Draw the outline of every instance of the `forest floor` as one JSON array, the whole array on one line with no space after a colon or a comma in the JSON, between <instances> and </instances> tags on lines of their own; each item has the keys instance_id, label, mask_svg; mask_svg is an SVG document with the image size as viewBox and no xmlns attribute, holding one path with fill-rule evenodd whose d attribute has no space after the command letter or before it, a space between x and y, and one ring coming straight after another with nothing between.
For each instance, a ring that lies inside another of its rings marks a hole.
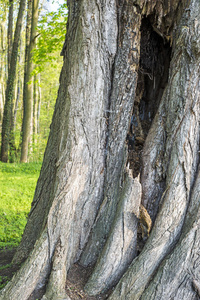
<instances>
[{"instance_id":1,"label":"forest floor","mask_svg":"<svg viewBox=\"0 0 200 300\"><path fill-rule=\"evenodd\" d=\"M17 264L12 264L12 259L16 251L16 247L12 249L0 250L0 289L1 289L6 285L8 281L10 281L15 272L19 269L20 266Z\"/></svg>"},{"instance_id":2,"label":"forest floor","mask_svg":"<svg viewBox=\"0 0 200 300\"><path fill-rule=\"evenodd\" d=\"M92 272L93 268L85 268L77 264L74 264L70 270L69 270L66 283L66 290L69 297L73 300L81 300L79 299L88 300L104 300L109 298L107 297L111 294L111 290L106 293L106 294L95 296L88 296L84 291L84 286Z\"/></svg>"},{"instance_id":3,"label":"forest floor","mask_svg":"<svg viewBox=\"0 0 200 300\"><path fill-rule=\"evenodd\" d=\"M20 242L27 220L28 213L30 209L37 180L38 179L41 167L41 163L29 163L25 164L15 163L4 163L0 162L0 237L0 288L1 290L12 277L14 273L18 270L20 266L11 263L17 247Z\"/></svg>"},{"instance_id":4,"label":"forest floor","mask_svg":"<svg viewBox=\"0 0 200 300\"><path fill-rule=\"evenodd\" d=\"M66 282L66 292L68 295L72 300L103 300L107 299L110 293L109 291L106 295L93 296L89 296L84 292L83 288L87 280L91 273L92 269L90 268L84 268L77 264L76 264L69 270L68 275ZM0 250L0 289L2 289L11 279L15 273L16 272L17 272L20 267L20 265L16 264L12 264L12 259L16 251L16 247L12 249ZM30 299L35 299L31 297Z\"/></svg>"},{"instance_id":5,"label":"forest floor","mask_svg":"<svg viewBox=\"0 0 200 300\"><path fill-rule=\"evenodd\" d=\"M36 184L38 179L41 167L41 163L33 163L23 164L17 163L9 164L1 163L0 161L0 229L0 249L12 249L17 247L20 242L27 220L27 217L31 207L31 202L32 202Z\"/></svg>"}]
</instances>

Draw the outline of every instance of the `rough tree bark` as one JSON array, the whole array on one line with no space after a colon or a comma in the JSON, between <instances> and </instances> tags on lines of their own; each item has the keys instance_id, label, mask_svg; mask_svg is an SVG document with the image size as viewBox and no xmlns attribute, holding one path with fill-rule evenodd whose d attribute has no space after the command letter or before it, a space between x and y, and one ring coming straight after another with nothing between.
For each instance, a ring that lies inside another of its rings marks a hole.
<instances>
[{"instance_id":1,"label":"rough tree bark","mask_svg":"<svg viewBox=\"0 0 200 300\"><path fill-rule=\"evenodd\" d=\"M67 273L76 261L84 267L95 266L85 288L89 295L98 295L114 288L108 299L197 299L200 295L199 243L200 239L199 208L200 195L199 182L199 140L200 80L199 74L200 52L200 5L198 0L184 1L117 1L75 1L69 1L69 17L66 40L63 50L64 63L60 79L60 87L43 164L25 231L20 245L13 262L25 261L20 270L1 292L0 299L33 299L38 299L38 290L42 291L42 299L71 299L66 294L65 286Z\"/></svg>"}]
</instances>

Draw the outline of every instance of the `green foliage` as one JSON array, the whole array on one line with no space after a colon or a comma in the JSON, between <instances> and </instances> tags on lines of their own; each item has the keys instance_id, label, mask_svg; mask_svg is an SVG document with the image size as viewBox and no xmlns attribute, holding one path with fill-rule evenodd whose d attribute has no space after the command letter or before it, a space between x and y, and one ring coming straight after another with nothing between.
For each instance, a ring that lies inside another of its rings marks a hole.
<instances>
[{"instance_id":1,"label":"green foliage","mask_svg":"<svg viewBox=\"0 0 200 300\"><path fill-rule=\"evenodd\" d=\"M37 180L39 175L41 165L40 163L18 164L10 164L0 163L0 228L0 248L11 247L17 246L20 242L23 231L27 221L28 212L29 212L31 205Z\"/></svg>"},{"instance_id":2,"label":"green foliage","mask_svg":"<svg viewBox=\"0 0 200 300\"><path fill-rule=\"evenodd\" d=\"M35 134L33 137L33 141L36 137L37 141L37 142L33 143L35 142L32 143L31 149L29 152L29 162L42 162L43 160L44 153L46 146L49 132L49 128L46 124L50 124L51 118L47 120L45 125L44 128L41 124L41 130L40 134ZM40 123L44 124L43 123L43 119L41 115L40 119ZM48 133L44 135L43 132L45 131ZM42 114L43 116L43 112L42 110ZM46 121L46 116L45 119Z\"/></svg>"},{"instance_id":3,"label":"green foliage","mask_svg":"<svg viewBox=\"0 0 200 300\"><path fill-rule=\"evenodd\" d=\"M42 161L49 133L49 129L59 86L59 81L60 71L63 63L63 59L60 55L65 38L67 18L67 8L66 4L59 4L59 6L55 5L54 8L58 8L56 12L45 13L43 8L41 8L39 24L38 25L38 34L36 38L37 44L37 48L34 52L33 58L36 68L32 75L40 73L40 79L36 80L40 91L41 99L39 119L38 123L39 125L37 130L33 131L29 148L28 162ZM18 104L17 108L16 121L14 132L15 146L12 155L9 156L9 161L19 162L20 158L21 139L21 135L23 112L23 100L22 93L23 89L25 38L25 25L22 30L23 30L20 49L21 49L20 60L18 63L18 71L20 92ZM4 17L5 21L8 15L9 1L7 0L0 0L0 16ZM18 11L19 0L14 0L14 16ZM5 32L6 33L7 22L5 22L4 42L6 46L7 39ZM6 82L6 73L4 71L3 76L4 82ZM18 78L16 76L16 83L18 82ZM6 54L3 59L6 61Z\"/></svg>"},{"instance_id":4,"label":"green foliage","mask_svg":"<svg viewBox=\"0 0 200 300\"><path fill-rule=\"evenodd\" d=\"M46 66L46 63L50 63L52 68L57 68L58 56L58 51L61 52L65 37L67 19L68 15L67 14L67 8L66 4L62 4L56 12L51 12L43 15L39 21L38 30L38 36L37 47L33 53L33 60L36 65L35 72L42 72Z\"/></svg>"},{"instance_id":5,"label":"green foliage","mask_svg":"<svg viewBox=\"0 0 200 300\"><path fill-rule=\"evenodd\" d=\"M0 15L1 21L5 21L6 17L7 9L8 11L9 4L8 0L0 0Z\"/></svg>"},{"instance_id":6,"label":"green foliage","mask_svg":"<svg viewBox=\"0 0 200 300\"><path fill-rule=\"evenodd\" d=\"M40 73L40 86L42 93L42 97L40 114L39 125L39 132L33 137L33 141L31 149L29 153L29 161L42 161L49 133L51 121L54 109L57 93L59 86L59 78L62 65L62 59L60 55L65 38L67 18L67 8L66 4L60 4L58 9L56 12L52 12L42 15L39 21L38 28L37 47L33 53L33 60L35 64L34 74Z\"/></svg>"}]
</instances>

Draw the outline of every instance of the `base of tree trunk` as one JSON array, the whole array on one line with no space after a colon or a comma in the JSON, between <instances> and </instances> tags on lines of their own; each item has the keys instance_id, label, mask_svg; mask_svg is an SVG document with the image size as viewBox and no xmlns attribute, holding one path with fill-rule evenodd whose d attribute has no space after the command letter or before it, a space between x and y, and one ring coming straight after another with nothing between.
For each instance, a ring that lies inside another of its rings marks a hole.
<instances>
[{"instance_id":1,"label":"base of tree trunk","mask_svg":"<svg viewBox=\"0 0 200 300\"><path fill-rule=\"evenodd\" d=\"M200 46L199 21L200 9L199 0L191 0L189 4L184 1L151 1L147 3L142 1L120 1L117 6L115 1L74 1L69 1L69 18L66 41L63 49L64 63L60 79L60 87L43 164L25 231L14 260L19 262L25 260L20 270L0 293L0 299L29 299L31 293L36 299L37 291L43 291L42 300L71 299L69 282L73 268L92 268L91 274L84 284L84 293L88 294L88 299L104 299L106 294L110 300L165 299L197 299L199 295L200 270L199 257L200 225L199 194L199 150L200 132L199 128L200 104Z\"/></svg>"}]
</instances>

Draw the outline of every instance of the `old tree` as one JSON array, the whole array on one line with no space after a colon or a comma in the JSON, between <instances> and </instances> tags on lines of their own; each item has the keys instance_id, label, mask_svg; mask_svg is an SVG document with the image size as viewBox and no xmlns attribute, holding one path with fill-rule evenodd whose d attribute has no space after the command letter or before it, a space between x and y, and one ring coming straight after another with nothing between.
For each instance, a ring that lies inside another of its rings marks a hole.
<instances>
[{"instance_id":1,"label":"old tree","mask_svg":"<svg viewBox=\"0 0 200 300\"><path fill-rule=\"evenodd\" d=\"M63 49L64 63L60 79L60 87L43 164L25 231L20 245L14 258L14 262L24 262L18 272L1 292L0 299L71 299L66 293L66 278L75 263L85 268L92 266L92 272L85 285L85 291L91 296L110 292L108 299L198 299L200 295L200 172L199 168L200 64L200 0L183 1L177 0L158 1L142 0L78 0L70 0L66 40Z\"/></svg>"}]
</instances>

